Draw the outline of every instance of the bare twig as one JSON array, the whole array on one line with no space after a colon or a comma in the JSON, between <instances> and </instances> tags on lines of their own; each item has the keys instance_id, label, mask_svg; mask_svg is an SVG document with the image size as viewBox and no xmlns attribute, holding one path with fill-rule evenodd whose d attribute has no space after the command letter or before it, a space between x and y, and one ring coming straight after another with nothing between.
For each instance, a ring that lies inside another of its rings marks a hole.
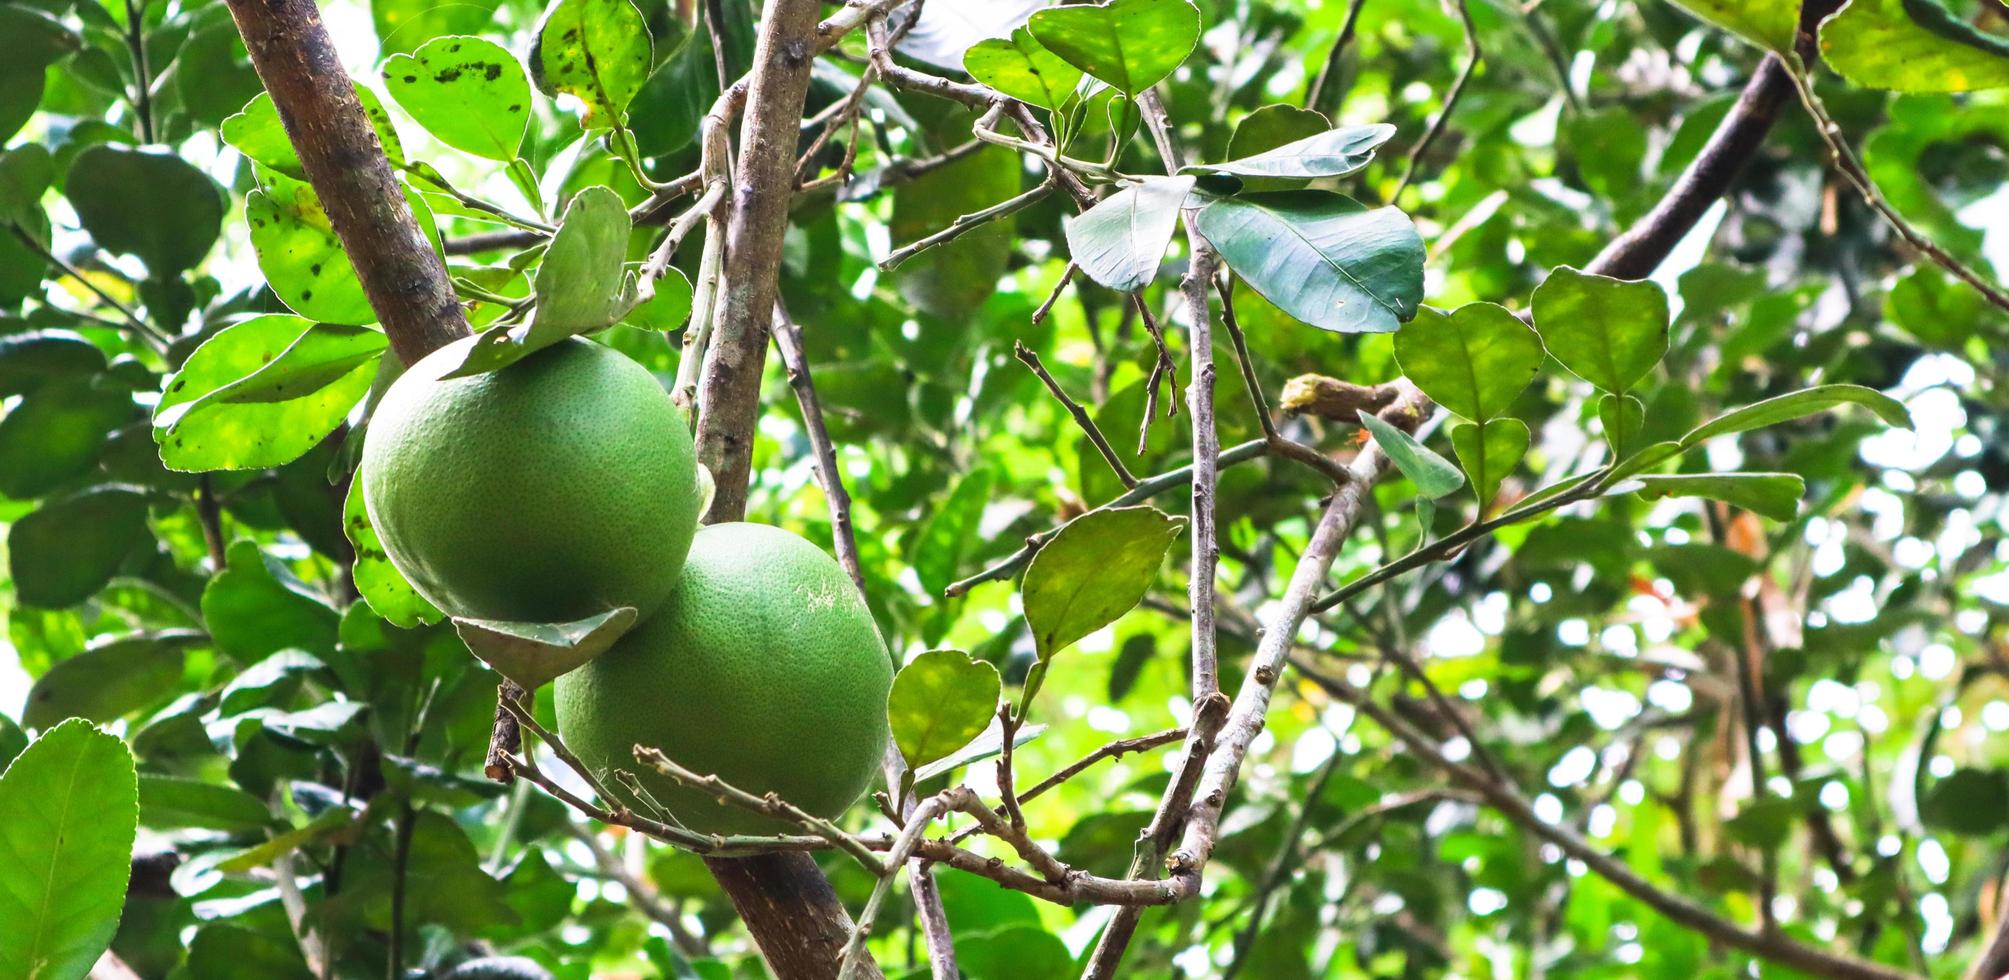
<instances>
[{"instance_id":1,"label":"bare twig","mask_svg":"<svg viewBox=\"0 0 2009 980\"><path fill-rule=\"evenodd\" d=\"M1306 108L1322 111L1326 111L1327 91L1334 88L1333 81L1339 70L1346 50L1353 39L1358 18L1365 4L1365 0L1350 0L1341 29L1321 69L1307 91L1304 102Z\"/></svg>"},{"instance_id":2,"label":"bare twig","mask_svg":"<svg viewBox=\"0 0 2009 980\"><path fill-rule=\"evenodd\" d=\"M879 263L879 269L891 271L915 255L928 249L945 244L989 223L1011 215L1043 199L1052 193L1055 184L1047 180L1027 191L999 203L959 217L948 226L921 239L895 250Z\"/></svg>"},{"instance_id":3,"label":"bare twig","mask_svg":"<svg viewBox=\"0 0 2009 980\"><path fill-rule=\"evenodd\" d=\"M1022 343L1014 342L1014 356L1028 367L1069 414L1126 488L1133 489L1139 484L1082 405L1070 397L1046 369L1038 355Z\"/></svg>"},{"instance_id":4,"label":"bare twig","mask_svg":"<svg viewBox=\"0 0 2009 980\"><path fill-rule=\"evenodd\" d=\"M26 229L16 223L9 222L7 226L12 235L26 248L64 276L76 282L120 315L124 322L117 325L122 329L127 329L145 341L157 351L165 351L171 340L169 336L138 315L135 311L109 294L94 281L42 244Z\"/></svg>"},{"instance_id":5,"label":"bare twig","mask_svg":"<svg viewBox=\"0 0 2009 980\"><path fill-rule=\"evenodd\" d=\"M1455 6L1463 33L1466 60L1448 91L1438 114L1409 153L1403 174L1389 200L1397 202L1416 174L1421 160L1446 126L1467 83L1481 62L1482 54L1469 8L1469 0L1450 0Z\"/></svg>"},{"instance_id":6,"label":"bare twig","mask_svg":"<svg viewBox=\"0 0 2009 980\"><path fill-rule=\"evenodd\" d=\"M1913 225L1889 203L1864 166L1844 139L1840 127L1827 112L1807 75L1789 70L1788 75L1829 152L1832 163L1868 205L1905 241L1956 278L1970 286L1991 304L2000 309L2009 310L2009 293L1982 273L1961 261Z\"/></svg>"},{"instance_id":7,"label":"bare twig","mask_svg":"<svg viewBox=\"0 0 2009 980\"><path fill-rule=\"evenodd\" d=\"M1063 271L1060 278L1049 294L1035 310L1031 316L1030 322L1035 325L1043 322L1066 289L1073 281L1079 270L1078 264L1070 259Z\"/></svg>"},{"instance_id":8,"label":"bare twig","mask_svg":"<svg viewBox=\"0 0 2009 980\"><path fill-rule=\"evenodd\" d=\"M632 750L636 761L686 787L711 795L722 804L734 806L763 816L796 824L808 835L821 837L850 855L876 876L888 875L888 869L862 841L844 831L830 820L812 815L772 793L756 794L732 785L715 774L700 774L670 760L659 749L638 745Z\"/></svg>"},{"instance_id":9,"label":"bare twig","mask_svg":"<svg viewBox=\"0 0 2009 980\"><path fill-rule=\"evenodd\" d=\"M1300 663L1297 668L1307 677L1390 732L1412 752L1461 783L1478 792L1492 808L1587 866L1590 870L1675 923L1723 944L1777 964L1816 975L1851 980L1908 980L1909 974L1892 968L1801 943L1783 932L1759 931L1737 924L1692 901L1657 888L1621 861L1596 848L1574 831L1542 819L1516 788L1500 782L1482 770L1449 759L1435 741L1351 685L1320 674Z\"/></svg>"}]
</instances>

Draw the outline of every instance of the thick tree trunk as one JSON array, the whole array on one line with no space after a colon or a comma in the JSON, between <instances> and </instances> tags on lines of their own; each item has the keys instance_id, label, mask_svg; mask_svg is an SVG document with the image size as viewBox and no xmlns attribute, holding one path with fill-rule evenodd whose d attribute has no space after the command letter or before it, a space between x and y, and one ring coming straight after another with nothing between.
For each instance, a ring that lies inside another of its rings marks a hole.
<instances>
[{"instance_id":1,"label":"thick tree trunk","mask_svg":"<svg viewBox=\"0 0 2009 980\"><path fill-rule=\"evenodd\" d=\"M367 119L312 0L228 0L254 66L269 93L309 179L358 274L366 294L397 356L408 364L470 332L443 264L414 220L374 130Z\"/></svg>"}]
</instances>

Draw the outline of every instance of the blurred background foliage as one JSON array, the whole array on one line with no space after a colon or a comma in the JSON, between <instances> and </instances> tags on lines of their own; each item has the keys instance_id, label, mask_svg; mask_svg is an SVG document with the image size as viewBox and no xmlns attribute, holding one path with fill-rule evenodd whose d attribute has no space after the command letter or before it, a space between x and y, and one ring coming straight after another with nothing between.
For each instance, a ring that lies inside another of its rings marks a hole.
<instances>
[{"instance_id":1,"label":"blurred background foliage","mask_svg":"<svg viewBox=\"0 0 2009 980\"><path fill-rule=\"evenodd\" d=\"M1677 305L1670 357L1639 391L1651 433L1678 433L1721 410L1822 381L1886 390L1911 407L1916 433L1836 413L1718 443L1684 466L1794 472L1808 484L1801 517L1782 524L1688 500L1613 499L1510 531L1315 620L1230 806L1204 900L1149 912L1127 966L1139 976L1782 976L1661 917L1495 811L1477 806L1315 681L1343 676L1458 752L1498 758L1548 820L1574 828L1661 888L1749 922L1767 893L1780 930L1910 971L1955 977L1993 932L2009 867L2009 569L2002 313L1912 254L1827 167L1816 132L1792 104L1738 183L1655 274ZM553 976L760 976L759 961L697 858L591 827L547 797L481 779L495 684L445 626L398 629L358 602L342 511L354 445L345 408L282 425L326 436L285 466L198 475L163 468L148 420L167 379L202 341L251 314L281 313L304 272L261 269L245 199L260 183L226 125L261 89L217 0L5 0L0 23L0 517L8 560L0 584L0 760L71 715L107 723L137 756L142 833L114 951L142 977L303 977L287 905L296 899L330 939L340 976L379 976L402 835L412 965L438 976L479 955L523 956ZM874 89L858 132L835 134L817 163L833 169L855 138L857 179L798 201L783 276L848 481L872 609L896 652L965 648L1019 682L1033 656L1011 580L942 592L1121 487L1011 347L1036 349L1143 476L1187 461L1184 414L1139 431L1152 346L1120 296L1081 280L1035 325L1066 264L1058 196L886 274L887 252L1038 180L1016 155L993 147L906 182L893 161L937 154L969 139L970 112ZM1484 63L1400 200L1429 244L1426 302L1520 308L1553 266L1584 263L1668 191L1759 63L1757 51L1660 0L1470 0ZM2008 260L2009 103L2001 93L1894 95L1823 78L1821 93L1893 203L1953 253L1986 269ZM1018 753L1022 785L1108 742L1189 721L1183 558L1173 560L1144 607L1060 655L1031 712L1046 730ZM1335 0L1207 0L1202 45L1160 89L1194 156L1220 160L1237 123L1261 105L1302 102L1348 14ZM1369 203L1386 200L1465 57L1459 19L1432 0L1367 0L1318 106L1337 124L1394 123L1398 134L1345 189ZM1316 517L1322 483L1307 469L1261 459L1222 473L1222 643L1229 690ZM1107 911L1057 908L947 870L938 874L965 975L982 980L1071 976ZM676 8L644 1L659 66L632 108L641 151L659 179L693 169L695 124L716 90L713 45L730 66L750 58L751 10L693 36ZM1120 875L1174 757L1164 749L1101 765L1026 807L1032 832L1072 865ZM353 76L381 91L380 60L449 33L479 34L523 55L542 10L526 0L335 0L324 8ZM1243 289L1236 304L1266 390L1311 371L1368 385L1398 376L1388 337L1312 330ZM771 358L749 515L830 543L830 518L787 381ZM1551 369L1512 406L1536 436L1508 491L1524 492L1596 453L1594 391ZM521 154L552 211L581 187L609 183L633 206L648 195L561 107L537 98ZM441 144L384 98L405 155L467 193L528 212L519 175ZM506 297L528 288L510 252L454 244L498 227L426 181L414 180L461 274ZM1342 581L1409 550L1420 535L1412 487L1390 480L1336 566ZM668 380L677 372L675 334L619 329L603 337ZM890 974L920 961L910 913L896 909L872 944ZM818 64L811 112L845 97L861 66L855 46ZM1261 436L1236 376L1219 385L1223 445ZM1355 430L1306 419L1292 431L1343 460L1360 443ZM855 909L873 880L834 857L827 870ZM1447 703L1388 663L1416 657ZM1438 534L1463 521L1449 505L1434 514ZM1751 794L1752 744L1766 792Z\"/></svg>"}]
</instances>

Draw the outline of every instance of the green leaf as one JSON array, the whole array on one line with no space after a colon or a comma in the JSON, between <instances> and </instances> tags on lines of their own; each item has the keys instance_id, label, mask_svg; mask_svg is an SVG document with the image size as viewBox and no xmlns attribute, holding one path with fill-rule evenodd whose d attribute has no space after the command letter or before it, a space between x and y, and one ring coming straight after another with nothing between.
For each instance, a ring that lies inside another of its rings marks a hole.
<instances>
[{"instance_id":1,"label":"green leaf","mask_svg":"<svg viewBox=\"0 0 2009 980\"><path fill-rule=\"evenodd\" d=\"M99 459L109 435L133 416L135 409L130 391L88 378L57 381L22 398L0 421L0 494L20 500L44 495L89 472Z\"/></svg>"},{"instance_id":2,"label":"green leaf","mask_svg":"<svg viewBox=\"0 0 2009 980\"><path fill-rule=\"evenodd\" d=\"M1597 409L1606 440L1612 448L1614 458L1624 458L1636 445L1644 426L1646 409L1644 403L1632 395L1606 394L1599 398Z\"/></svg>"},{"instance_id":3,"label":"green leaf","mask_svg":"<svg viewBox=\"0 0 2009 980\"><path fill-rule=\"evenodd\" d=\"M1305 180L1346 176L1362 169L1373 159L1376 149L1396 133L1395 126L1384 123L1331 129L1245 157L1218 163L1190 165L1181 172L1214 174L1248 178L1278 178Z\"/></svg>"},{"instance_id":4,"label":"green leaf","mask_svg":"<svg viewBox=\"0 0 2009 980\"><path fill-rule=\"evenodd\" d=\"M201 263L219 235L226 204L220 187L205 173L171 153L101 143L85 150L71 163L64 190L85 230L106 250L138 256L154 278L165 278Z\"/></svg>"},{"instance_id":5,"label":"green leaf","mask_svg":"<svg viewBox=\"0 0 2009 980\"><path fill-rule=\"evenodd\" d=\"M0 896L0 976L28 978L84 978L108 946L118 926L129 876L138 810L134 762L123 741L79 719L52 728L11 762L0 784Z\"/></svg>"},{"instance_id":6,"label":"green leaf","mask_svg":"<svg viewBox=\"0 0 2009 980\"><path fill-rule=\"evenodd\" d=\"M54 182L55 170L52 156L47 148L38 143L26 143L0 154L0 222L16 222L30 219L29 214L40 212L40 199Z\"/></svg>"},{"instance_id":7,"label":"green leaf","mask_svg":"<svg viewBox=\"0 0 2009 980\"><path fill-rule=\"evenodd\" d=\"M889 696L888 715L893 737L909 768L915 769L952 754L983 732L996 713L1003 684L995 667L957 650L934 650L922 654L901 668L896 676Z\"/></svg>"},{"instance_id":8,"label":"green leaf","mask_svg":"<svg viewBox=\"0 0 2009 980\"><path fill-rule=\"evenodd\" d=\"M585 105L580 124L588 130L609 129L624 122L628 106L649 76L654 65L651 37L641 11L629 0L555 0L538 27L529 67L539 90L549 96L572 95Z\"/></svg>"},{"instance_id":9,"label":"green leaf","mask_svg":"<svg viewBox=\"0 0 2009 980\"><path fill-rule=\"evenodd\" d=\"M307 181L307 176L269 94L261 91L242 107L239 112L223 121L219 129L220 138L250 160L270 170L297 181ZM404 164L401 140L390 116L373 89L354 83L354 92L365 114L378 134L380 144L394 167Z\"/></svg>"},{"instance_id":10,"label":"green leaf","mask_svg":"<svg viewBox=\"0 0 2009 980\"><path fill-rule=\"evenodd\" d=\"M1926 826L1968 836L1991 835L2009 822L2009 773L2001 769L1984 769L1967 767L1958 769L1933 784L1919 804L1919 817Z\"/></svg>"},{"instance_id":11,"label":"green leaf","mask_svg":"<svg viewBox=\"0 0 2009 980\"><path fill-rule=\"evenodd\" d=\"M1673 0L1676 4L1701 19L1736 34L1765 50L1783 54L1793 51L1798 31L1799 10L1796 4L1778 2L1774 0Z\"/></svg>"},{"instance_id":12,"label":"green leaf","mask_svg":"<svg viewBox=\"0 0 2009 980\"><path fill-rule=\"evenodd\" d=\"M219 650L249 664L281 649L298 648L323 656L334 650L339 616L280 566L267 560L253 540L238 540L229 547L226 568L209 580L201 599L202 615Z\"/></svg>"},{"instance_id":13,"label":"green leaf","mask_svg":"<svg viewBox=\"0 0 2009 980\"><path fill-rule=\"evenodd\" d=\"M396 627L407 629L438 623L444 614L426 598L419 594L389 560L381 540L371 525L363 499L362 481L359 477L351 480L344 507L344 529L355 553L352 574L357 590L373 612Z\"/></svg>"},{"instance_id":14,"label":"green leaf","mask_svg":"<svg viewBox=\"0 0 2009 980\"><path fill-rule=\"evenodd\" d=\"M217 710L223 715L228 716L278 704L292 698L308 675L327 670L327 665L317 657L299 650L283 650L249 667L230 680L218 696Z\"/></svg>"},{"instance_id":15,"label":"green leaf","mask_svg":"<svg viewBox=\"0 0 2009 980\"><path fill-rule=\"evenodd\" d=\"M19 725L12 718L0 713L0 772L4 770L28 746L28 738Z\"/></svg>"},{"instance_id":16,"label":"green leaf","mask_svg":"<svg viewBox=\"0 0 2009 980\"><path fill-rule=\"evenodd\" d=\"M1146 505L1090 512L1067 523L1034 556L1022 585L1023 609L1034 636L1036 654L1042 663L1075 642L1114 621L1141 601L1155 579L1166 552L1186 523Z\"/></svg>"},{"instance_id":17,"label":"green leaf","mask_svg":"<svg viewBox=\"0 0 2009 980\"><path fill-rule=\"evenodd\" d=\"M1983 32L1950 11L1938 0L1852 0L1820 26L1822 57L1831 68L1856 85L1906 92L1965 92L2009 86L2009 40Z\"/></svg>"},{"instance_id":18,"label":"green leaf","mask_svg":"<svg viewBox=\"0 0 2009 980\"><path fill-rule=\"evenodd\" d=\"M1528 449L1530 433L1526 423L1508 416L1481 423L1453 423L1448 430L1455 454L1470 480L1482 512L1489 510L1506 475L1514 469Z\"/></svg>"},{"instance_id":19,"label":"green leaf","mask_svg":"<svg viewBox=\"0 0 2009 980\"><path fill-rule=\"evenodd\" d=\"M955 937L954 951L959 967L965 975L977 980L1064 980L1077 974L1072 954L1062 939L1037 925L1018 925Z\"/></svg>"},{"instance_id":20,"label":"green leaf","mask_svg":"<svg viewBox=\"0 0 2009 980\"><path fill-rule=\"evenodd\" d=\"M1503 413L1540 370L1546 355L1538 335L1505 308L1489 303L1473 303L1446 314L1425 310L1412 325L1395 334L1394 352L1405 375L1425 393L1449 411L1473 421L1486 421Z\"/></svg>"},{"instance_id":21,"label":"green leaf","mask_svg":"<svg viewBox=\"0 0 2009 980\"><path fill-rule=\"evenodd\" d=\"M622 199L608 186L592 186L575 195L538 268L533 284L536 306L528 325L499 325L483 332L467 349L461 364L443 376L449 378L465 377L499 369L527 355L576 334L595 331L615 323L636 305L636 275L626 269L625 262L632 223Z\"/></svg>"},{"instance_id":22,"label":"green leaf","mask_svg":"<svg viewBox=\"0 0 2009 980\"><path fill-rule=\"evenodd\" d=\"M1425 252L1421 240L1407 216L1395 208L1369 209L1348 197L1316 191L1248 195L1217 200L1199 211L1198 228L1238 275L1285 312L1309 325L1338 332L1389 332L1416 315L1422 295Z\"/></svg>"},{"instance_id":23,"label":"green leaf","mask_svg":"<svg viewBox=\"0 0 2009 980\"><path fill-rule=\"evenodd\" d=\"M623 606L579 621L554 624L526 623L454 618L456 630L471 652L499 673L531 691L597 658L637 623L637 612L634 607Z\"/></svg>"},{"instance_id":24,"label":"green leaf","mask_svg":"<svg viewBox=\"0 0 2009 980\"><path fill-rule=\"evenodd\" d=\"M1230 160L1240 161L1302 140L1318 137L1333 129L1330 120L1324 113L1287 103L1275 103L1259 107L1245 116L1237 123L1228 145L1227 153Z\"/></svg>"},{"instance_id":25,"label":"green leaf","mask_svg":"<svg viewBox=\"0 0 2009 980\"><path fill-rule=\"evenodd\" d=\"M83 47L83 40L52 13L27 3L0 3L0 68L10 72L38 72ZM50 9L66 9L51 5Z\"/></svg>"},{"instance_id":26,"label":"green leaf","mask_svg":"<svg viewBox=\"0 0 2009 980\"><path fill-rule=\"evenodd\" d=\"M384 54L407 52L433 38L446 35L464 35L481 33L494 27L496 10L501 6L501 0L457 0L451 3L440 3L435 0L370 0L369 6L375 35Z\"/></svg>"},{"instance_id":27,"label":"green leaf","mask_svg":"<svg viewBox=\"0 0 2009 980\"><path fill-rule=\"evenodd\" d=\"M146 497L132 488L107 486L90 489L69 497L49 501L11 525L7 537L9 565L16 597L23 605L47 608L63 608L84 601L108 584L125 560L147 538Z\"/></svg>"},{"instance_id":28,"label":"green leaf","mask_svg":"<svg viewBox=\"0 0 2009 980\"><path fill-rule=\"evenodd\" d=\"M943 503L933 509L914 541L911 562L924 593L940 597L957 578L964 559L982 542L979 529L984 509L990 499L994 477L990 468L979 468L962 477Z\"/></svg>"},{"instance_id":29,"label":"green leaf","mask_svg":"<svg viewBox=\"0 0 2009 980\"><path fill-rule=\"evenodd\" d=\"M1035 13L1027 24L1032 35L1051 52L1075 67L1133 97L1170 75L1196 47L1201 31L1201 13L1189 0L1111 0L1102 4L1049 7Z\"/></svg>"},{"instance_id":30,"label":"green leaf","mask_svg":"<svg viewBox=\"0 0 2009 980\"><path fill-rule=\"evenodd\" d=\"M102 350L79 335L66 330L40 330L0 336L0 399L28 393L55 380L87 380L104 371L107 362Z\"/></svg>"},{"instance_id":31,"label":"green leaf","mask_svg":"<svg viewBox=\"0 0 2009 980\"><path fill-rule=\"evenodd\" d=\"M388 92L419 124L447 145L484 158L507 163L516 158L530 115L530 85L522 67L507 49L481 37L449 36L432 39L410 54L396 54L385 60L381 69Z\"/></svg>"},{"instance_id":32,"label":"green leaf","mask_svg":"<svg viewBox=\"0 0 2009 980\"><path fill-rule=\"evenodd\" d=\"M260 267L274 293L296 314L329 323L366 324L376 319L358 277L315 191L307 183L268 173L261 187L245 197L245 214L251 226L250 236ZM437 229L422 196L405 187L404 195L414 218L428 238L437 242Z\"/></svg>"},{"instance_id":33,"label":"green leaf","mask_svg":"<svg viewBox=\"0 0 2009 980\"><path fill-rule=\"evenodd\" d=\"M703 118L719 94L712 30L698 30L661 63L639 91L630 106L630 128L641 154L649 158L672 153L689 145L697 135Z\"/></svg>"},{"instance_id":34,"label":"green leaf","mask_svg":"<svg viewBox=\"0 0 2009 980\"><path fill-rule=\"evenodd\" d=\"M215 334L194 351L167 383L154 417L153 430L163 463L175 470L260 469L289 463L317 445L342 422L369 389L387 342L383 334L366 328L314 322L281 314L269 314L235 324Z\"/></svg>"},{"instance_id":35,"label":"green leaf","mask_svg":"<svg viewBox=\"0 0 2009 980\"><path fill-rule=\"evenodd\" d=\"M152 634L130 635L94 645L80 653L58 662L34 683L24 705L22 722L31 728L46 729L72 716L95 722L114 721L165 699L180 687L184 662L183 647L202 637L197 631L178 630Z\"/></svg>"},{"instance_id":36,"label":"green leaf","mask_svg":"<svg viewBox=\"0 0 2009 980\"><path fill-rule=\"evenodd\" d=\"M1628 281L1582 272L1568 266L1558 266L1534 293L1532 304L1534 326L1550 353L1571 371L1602 390L1622 394L1643 377L1657 364L1668 348L1669 312L1663 287L1651 281Z\"/></svg>"},{"instance_id":37,"label":"green leaf","mask_svg":"<svg viewBox=\"0 0 2009 980\"><path fill-rule=\"evenodd\" d=\"M963 56L964 67L974 79L1012 98L1049 109L1057 109L1077 88L1084 72L1042 46L1027 27L1018 27L1006 38L990 38L973 45Z\"/></svg>"},{"instance_id":38,"label":"green leaf","mask_svg":"<svg viewBox=\"0 0 2009 980\"><path fill-rule=\"evenodd\" d=\"M331 807L301 826L275 835L262 843L248 848L218 862L215 866L218 871L230 874L241 874L271 863L275 859L327 838L350 827L354 820L354 812L345 807Z\"/></svg>"},{"instance_id":39,"label":"green leaf","mask_svg":"<svg viewBox=\"0 0 2009 980\"><path fill-rule=\"evenodd\" d=\"M1804 479L1796 474L1774 473L1711 473L1692 474L1645 475L1633 478L1637 492L1642 498L1650 500L1668 497L1702 497L1722 501L1779 521L1792 521L1797 515L1800 501L1805 491ZM1615 489L1626 489L1625 484Z\"/></svg>"},{"instance_id":40,"label":"green leaf","mask_svg":"<svg viewBox=\"0 0 2009 980\"><path fill-rule=\"evenodd\" d=\"M190 977L202 977L206 980L313 980L314 976L302 959L297 942L282 939L227 922L213 922L202 927L195 935L188 952L186 971Z\"/></svg>"},{"instance_id":41,"label":"green leaf","mask_svg":"<svg viewBox=\"0 0 2009 980\"><path fill-rule=\"evenodd\" d=\"M1456 465L1426 447L1407 432L1382 420L1375 414L1363 410L1356 412L1362 425L1366 428L1382 451L1416 487L1419 494L1427 499L1438 499L1456 490L1465 483L1465 478Z\"/></svg>"},{"instance_id":42,"label":"green leaf","mask_svg":"<svg viewBox=\"0 0 2009 980\"><path fill-rule=\"evenodd\" d=\"M1690 597L1717 596L1734 596L1746 581L1762 567L1757 560L1729 547L1705 542L1690 542L1685 544L1660 546L1650 550L1647 555L1657 570L1668 578L1682 595Z\"/></svg>"},{"instance_id":43,"label":"green leaf","mask_svg":"<svg viewBox=\"0 0 2009 980\"><path fill-rule=\"evenodd\" d=\"M224 831L260 830L274 823L271 814L259 799L236 787L187 778L144 772L137 781L141 825L153 830L196 828Z\"/></svg>"},{"instance_id":44,"label":"green leaf","mask_svg":"<svg viewBox=\"0 0 2009 980\"><path fill-rule=\"evenodd\" d=\"M1098 283L1124 293L1139 289L1152 282L1178 225L1182 205L1195 182L1193 177L1153 177L1109 195L1084 213L1065 220L1065 233L1070 253L1082 270Z\"/></svg>"},{"instance_id":45,"label":"green leaf","mask_svg":"<svg viewBox=\"0 0 2009 980\"><path fill-rule=\"evenodd\" d=\"M1888 425L1909 430L1913 425L1908 411L1901 402L1876 390L1858 385L1830 384L1788 393L1738 408L1699 426L1682 437L1679 444L1682 449L1690 448L1716 436L1743 432L1789 421L1846 404L1859 404L1869 409Z\"/></svg>"}]
</instances>

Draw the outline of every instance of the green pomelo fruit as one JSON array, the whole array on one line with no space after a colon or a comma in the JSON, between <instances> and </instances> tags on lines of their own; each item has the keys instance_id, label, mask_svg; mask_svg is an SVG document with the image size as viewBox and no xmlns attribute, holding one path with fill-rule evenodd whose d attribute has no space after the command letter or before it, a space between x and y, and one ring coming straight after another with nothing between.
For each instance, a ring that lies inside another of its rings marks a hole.
<instances>
[{"instance_id":1,"label":"green pomelo fruit","mask_svg":"<svg viewBox=\"0 0 2009 980\"><path fill-rule=\"evenodd\" d=\"M652 798L687 828L706 834L770 834L798 832L795 826L721 803L635 763L633 746L656 747L675 763L756 794L771 792L815 815L834 818L860 797L877 775L889 735L886 708L893 673L890 658L862 597L833 558L796 534L765 525L730 523L702 528L692 544L682 583L658 612L598 659L556 680L556 713L561 735L574 753L595 772L633 771ZM639 813L652 814L650 807L626 799ZM606 780L612 792L626 796L618 781Z\"/></svg>"},{"instance_id":2,"label":"green pomelo fruit","mask_svg":"<svg viewBox=\"0 0 2009 980\"><path fill-rule=\"evenodd\" d=\"M652 374L620 353L582 338L563 341L496 372L458 379L440 378L460 363L471 337L424 357L390 387L369 423L361 468L366 509L393 565L429 600L454 617L531 622L569 622L628 605L645 617L661 604L678 581L698 517L699 496L692 440L683 418Z\"/></svg>"}]
</instances>

